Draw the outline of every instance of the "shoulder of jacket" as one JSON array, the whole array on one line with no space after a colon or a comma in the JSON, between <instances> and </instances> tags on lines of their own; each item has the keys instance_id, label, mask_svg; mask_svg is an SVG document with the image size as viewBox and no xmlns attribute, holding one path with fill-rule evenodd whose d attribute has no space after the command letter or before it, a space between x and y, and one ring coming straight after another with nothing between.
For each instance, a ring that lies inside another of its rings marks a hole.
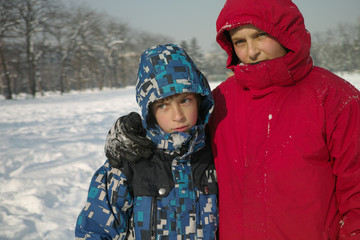
<instances>
[{"instance_id":1,"label":"shoulder of jacket","mask_svg":"<svg viewBox=\"0 0 360 240\"><path fill-rule=\"evenodd\" d=\"M350 98L356 101L360 101L360 94L359 90L355 88L352 84L345 79L340 76L335 74L328 70L320 67L314 67L313 71L308 75L310 84L313 84L315 88L321 89L327 92L327 97L336 97L340 100L344 98L348 100Z\"/></svg>"},{"instance_id":2,"label":"shoulder of jacket","mask_svg":"<svg viewBox=\"0 0 360 240\"><path fill-rule=\"evenodd\" d=\"M234 87L236 84L235 76L233 75L229 77L226 80L221 83L215 88L212 91L214 98L216 98L216 95L219 94L220 94L225 91L232 90L234 89Z\"/></svg>"},{"instance_id":3,"label":"shoulder of jacket","mask_svg":"<svg viewBox=\"0 0 360 240\"><path fill-rule=\"evenodd\" d=\"M107 160L103 166L104 171L106 171L107 176L107 180L108 184L109 182L114 180L119 181L121 181L121 184L126 185L130 185L132 180L133 172L133 168L132 164L128 161L122 161L122 163L120 167L114 167L110 164L108 160Z\"/></svg>"}]
</instances>

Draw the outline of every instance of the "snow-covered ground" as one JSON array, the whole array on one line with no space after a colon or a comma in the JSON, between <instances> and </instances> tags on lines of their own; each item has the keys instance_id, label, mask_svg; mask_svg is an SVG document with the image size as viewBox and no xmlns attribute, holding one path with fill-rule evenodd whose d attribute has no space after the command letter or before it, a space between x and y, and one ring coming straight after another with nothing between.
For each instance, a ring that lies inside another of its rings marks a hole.
<instances>
[{"instance_id":1,"label":"snow-covered ground","mask_svg":"<svg viewBox=\"0 0 360 240\"><path fill-rule=\"evenodd\" d=\"M67 94L62 96L56 95L49 95L32 99L22 99L7 101L0 98L0 240L14 239L39 240L55 240L74 239L74 228L77 216L85 203L90 179L96 169L102 165L105 160L103 148L107 132L117 118L131 111L138 111L134 95L134 86L123 89L98 91ZM360 89L360 75L341 74L341 75Z\"/></svg>"}]
</instances>

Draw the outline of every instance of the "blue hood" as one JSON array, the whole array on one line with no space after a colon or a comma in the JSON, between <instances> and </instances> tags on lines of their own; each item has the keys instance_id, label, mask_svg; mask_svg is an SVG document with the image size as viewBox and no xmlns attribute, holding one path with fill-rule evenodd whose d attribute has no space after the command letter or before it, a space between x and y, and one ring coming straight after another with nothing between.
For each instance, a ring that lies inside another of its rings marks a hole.
<instances>
[{"instance_id":1,"label":"blue hood","mask_svg":"<svg viewBox=\"0 0 360 240\"><path fill-rule=\"evenodd\" d=\"M172 44L158 45L145 50L140 59L136 89L136 99L141 111L143 122L143 127L148 131L148 137L152 139L159 147L168 148L169 144L175 148L190 138L189 134L176 132L168 134L163 131L156 125L151 124L150 120L149 107L155 101L175 94L189 92L199 94L203 96L202 103L200 107L199 116L197 126L193 127L194 131L190 131L190 135L202 132L209 119L214 106L214 103L210 87L205 77L197 68L193 62L183 49L176 45Z\"/></svg>"}]
</instances>

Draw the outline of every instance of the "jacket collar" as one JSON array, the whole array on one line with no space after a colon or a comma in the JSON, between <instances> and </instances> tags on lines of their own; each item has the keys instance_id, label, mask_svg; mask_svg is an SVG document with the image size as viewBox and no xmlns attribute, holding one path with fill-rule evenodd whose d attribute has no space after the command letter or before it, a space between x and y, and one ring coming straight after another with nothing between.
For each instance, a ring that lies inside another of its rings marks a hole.
<instances>
[{"instance_id":1,"label":"jacket collar","mask_svg":"<svg viewBox=\"0 0 360 240\"><path fill-rule=\"evenodd\" d=\"M156 125L156 128L147 131L147 136L156 144L158 149L162 149L166 154L173 155L187 155L197 151L202 148L205 144L205 134L204 125L196 125L191 129L189 134L183 132L165 133L160 127Z\"/></svg>"},{"instance_id":2,"label":"jacket collar","mask_svg":"<svg viewBox=\"0 0 360 240\"><path fill-rule=\"evenodd\" d=\"M273 86L286 86L294 84L295 81L293 80L291 75L288 70L288 66L284 63L283 58L272 59L274 60L265 61L255 65L251 65L247 64L234 66L233 69L237 83L239 83L242 87L246 88L259 90L267 88Z\"/></svg>"}]
</instances>

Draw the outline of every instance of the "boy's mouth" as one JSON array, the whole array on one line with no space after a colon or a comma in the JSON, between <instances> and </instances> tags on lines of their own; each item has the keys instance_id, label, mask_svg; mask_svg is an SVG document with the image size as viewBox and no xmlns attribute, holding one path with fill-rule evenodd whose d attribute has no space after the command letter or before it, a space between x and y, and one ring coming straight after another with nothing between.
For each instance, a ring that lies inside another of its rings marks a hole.
<instances>
[{"instance_id":1,"label":"boy's mouth","mask_svg":"<svg viewBox=\"0 0 360 240\"><path fill-rule=\"evenodd\" d=\"M187 126L184 126L176 128L175 127L174 131L183 132L187 131Z\"/></svg>"}]
</instances>

